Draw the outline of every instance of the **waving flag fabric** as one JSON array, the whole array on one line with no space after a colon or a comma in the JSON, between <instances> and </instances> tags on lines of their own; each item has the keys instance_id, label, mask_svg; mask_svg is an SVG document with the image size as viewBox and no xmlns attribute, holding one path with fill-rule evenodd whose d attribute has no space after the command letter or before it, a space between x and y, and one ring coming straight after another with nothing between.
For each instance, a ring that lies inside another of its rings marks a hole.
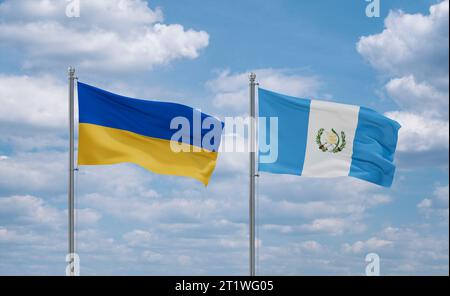
<instances>
[{"instance_id":1,"label":"waving flag fabric","mask_svg":"<svg viewBox=\"0 0 450 296\"><path fill-rule=\"evenodd\" d=\"M350 176L365 180L388 188L392 184L395 170L393 160L397 142L400 125L396 122L368 108L323 101L295 98L259 88L259 117L278 117L278 159L272 163L261 163L261 158L265 154L260 152L259 170L274 173L299 175L311 177L327 177ZM269 139L259 138L260 143L268 143ZM266 126L269 131L261 134L267 135L271 133L270 126Z\"/></svg>"},{"instance_id":2,"label":"waving flag fabric","mask_svg":"<svg viewBox=\"0 0 450 296\"><path fill-rule=\"evenodd\" d=\"M185 105L173 103L134 99L121 96L78 82L79 126L78 165L101 165L128 162L137 164L156 173L162 174L192 177L207 185L215 167L223 124L217 119Z\"/></svg>"}]
</instances>

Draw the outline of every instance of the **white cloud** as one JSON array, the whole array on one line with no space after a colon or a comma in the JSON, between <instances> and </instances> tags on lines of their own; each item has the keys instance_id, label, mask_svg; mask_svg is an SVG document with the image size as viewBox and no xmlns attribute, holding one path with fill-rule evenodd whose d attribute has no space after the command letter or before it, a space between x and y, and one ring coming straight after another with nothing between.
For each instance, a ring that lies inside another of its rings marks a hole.
<instances>
[{"instance_id":1,"label":"white cloud","mask_svg":"<svg viewBox=\"0 0 450 296\"><path fill-rule=\"evenodd\" d=\"M449 99L449 1L445 0L431 6L429 14L409 14L402 11L391 11L385 21L385 28L382 33L362 37L357 44L357 51L388 80L385 88L387 93L399 106L401 110L388 112L387 116L399 121L402 126L400 132L398 148L402 165L423 165L433 163L443 164L448 163L449 133L448 113Z\"/></svg>"},{"instance_id":2,"label":"white cloud","mask_svg":"<svg viewBox=\"0 0 450 296\"><path fill-rule=\"evenodd\" d=\"M152 173L134 164L116 164L118 165L96 166L82 166L80 167L77 175L80 186L79 197L80 195L80 202L83 202L83 196L93 193L101 192L104 195L112 198L117 197L119 201L125 196L131 196L142 202L153 200L159 196L159 193L149 186L150 182L156 177Z\"/></svg>"},{"instance_id":3,"label":"white cloud","mask_svg":"<svg viewBox=\"0 0 450 296\"><path fill-rule=\"evenodd\" d=\"M226 238L222 238L219 240L219 244L223 247L229 249L237 249L235 248L242 249L246 249L244 248L248 247L248 240L244 237L240 236L242 237L236 238L237 237Z\"/></svg>"},{"instance_id":4,"label":"white cloud","mask_svg":"<svg viewBox=\"0 0 450 296\"><path fill-rule=\"evenodd\" d=\"M449 122L422 116L423 115L408 112L398 111L395 111L386 113L387 116L399 122L402 126L399 132L399 137L398 150L402 152L419 151L417 152L440 149L448 149L449 145Z\"/></svg>"},{"instance_id":5,"label":"white cloud","mask_svg":"<svg viewBox=\"0 0 450 296\"><path fill-rule=\"evenodd\" d=\"M61 193L66 192L66 172L67 154L58 152L36 152L14 155L9 157L8 159L2 160L2 165L0 165L0 187L6 191L20 192L21 194L25 194L29 192Z\"/></svg>"},{"instance_id":6,"label":"white cloud","mask_svg":"<svg viewBox=\"0 0 450 296\"><path fill-rule=\"evenodd\" d=\"M435 189L434 194L437 205L441 207L448 208L449 206L449 187L448 185L446 186L439 186Z\"/></svg>"},{"instance_id":7,"label":"white cloud","mask_svg":"<svg viewBox=\"0 0 450 296\"><path fill-rule=\"evenodd\" d=\"M66 111L68 107L67 98L67 87L50 76L31 77L27 76L8 76L0 75L0 103L2 107L0 109L0 122L3 124L9 124L31 126L39 128L60 128L68 125L67 113Z\"/></svg>"},{"instance_id":8,"label":"white cloud","mask_svg":"<svg viewBox=\"0 0 450 296\"><path fill-rule=\"evenodd\" d=\"M400 274L410 275L427 273L432 274L448 274L448 230L446 235L433 235L436 225L415 225L411 228L406 227L400 228L389 226L384 228L366 241L360 240L353 243L346 243L342 245L342 250L346 255L347 262L354 260L360 263L365 254L371 252L375 252L380 256L382 263L381 271L383 275Z\"/></svg>"},{"instance_id":9,"label":"white cloud","mask_svg":"<svg viewBox=\"0 0 450 296\"><path fill-rule=\"evenodd\" d=\"M356 221L352 221L352 219L336 218L318 218L320 219L315 219L309 223L300 225L286 225L268 224L262 225L262 229L269 231L274 231L279 232L283 234L302 233L327 234L335 236L337 235L341 235L345 233L360 233L366 230L366 226L360 222Z\"/></svg>"},{"instance_id":10,"label":"white cloud","mask_svg":"<svg viewBox=\"0 0 450 296\"><path fill-rule=\"evenodd\" d=\"M223 108L230 108L236 111L245 112L244 107L248 106L248 76L251 71L257 74L257 80L263 88L269 89L289 95L301 97L309 97L317 95L320 84L320 80L316 77L302 76L290 73L289 71L278 69L256 69L256 70L240 73L232 73L229 71L223 71L214 79L207 82L207 86L215 95L213 102L216 107Z\"/></svg>"},{"instance_id":11,"label":"white cloud","mask_svg":"<svg viewBox=\"0 0 450 296\"><path fill-rule=\"evenodd\" d=\"M369 253L368 252L378 251L387 247L391 246L393 244L391 241L375 238L377 237L373 237L365 241L358 241L353 244L344 244L343 247L344 252L351 253L360 254L363 252Z\"/></svg>"},{"instance_id":12,"label":"white cloud","mask_svg":"<svg viewBox=\"0 0 450 296\"><path fill-rule=\"evenodd\" d=\"M1 221L5 226L10 224L14 226L21 225L27 225L31 227L36 227L45 226L56 229L61 228L64 224L68 212L64 210L60 210L44 199L38 197L27 195L14 195L16 196L0 197L0 213L2 217ZM101 214L95 210L88 208L80 208L76 210L76 219L77 227L85 227L96 223L101 219Z\"/></svg>"},{"instance_id":13,"label":"white cloud","mask_svg":"<svg viewBox=\"0 0 450 296\"><path fill-rule=\"evenodd\" d=\"M220 207L218 201L213 199L204 200L200 199L182 198L150 200L151 199L130 198L124 199L119 197L100 195L102 194L89 194L82 197L83 203L91 205L117 217L125 219L130 219L140 221L163 221L168 220L170 221L181 220L187 221L192 220L198 220L203 217L213 215L213 213L219 211Z\"/></svg>"},{"instance_id":14,"label":"white cloud","mask_svg":"<svg viewBox=\"0 0 450 296\"><path fill-rule=\"evenodd\" d=\"M75 212L75 217L77 225L78 226L82 226L91 225L96 223L100 220L102 216L101 213L95 210L89 208L86 208L82 209L76 209Z\"/></svg>"},{"instance_id":15,"label":"white cloud","mask_svg":"<svg viewBox=\"0 0 450 296\"><path fill-rule=\"evenodd\" d=\"M388 93L397 103L403 110L407 110L426 115L429 117L437 117L448 118L448 106L449 100L448 91L440 90L427 82L428 81L417 82L413 75L409 75L401 78L394 78L387 83L386 88Z\"/></svg>"},{"instance_id":16,"label":"white cloud","mask_svg":"<svg viewBox=\"0 0 450 296\"><path fill-rule=\"evenodd\" d=\"M39 225L45 225L53 227L57 227L61 225L63 217L62 213L55 208L46 204L42 199L32 196L26 195L28 196L13 196L0 198L0 212L3 217L10 217L10 223L17 221L20 223Z\"/></svg>"},{"instance_id":17,"label":"white cloud","mask_svg":"<svg viewBox=\"0 0 450 296\"><path fill-rule=\"evenodd\" d=\"M68 148L67 134L68 130L68 112L67 85L50 76L2 75L0 74L0 125L0 145L8 147L15 155L10 156L8 163L17 165L17 158L24 158L24 155L17 156L23 152L34 152L51 149L60 151ZM39 160L30 156L25 166L31 167ZM15 167L1 167L0 176L4 170L12 171ZM45 176L51 174L51 171L41 171L45 181ZM54 163L54 161L45 154L41 155ZM44 167L48 167L49 163L40 163ZM33 174L34 168L30 168L29 174ZM20 173L16 169L15 173Z\"/></svg>"},{"instance_id":18,"label":"white cloud","mask_svg":"<svg viewBox=\"0 0 450 296\"><path fill-rule=\"evenodd\" d=\"M306 241L301 243L300 246L300 248L307 251L318 252L322 251L324 248L321 244L315 241L311 240L310 241Z\"/></svg>"},{"instance_id":19,"label":"white cloud","mask_svg":"<svg viewBox=\"0 0 450 296\"><path fill-rule=\"evenodd\" d=\"M144 0L106 0L82 1L80 18L72 19L65 17L65 2L53 0L16 1L8 0L0 4L0 18L6 20L0 24L0 36L2 43L20 47L25 56L24 66L28 68L33 67L47 67L70 63L77 67L108 71L146 70L158 65L166 64L175 59L183 58L196 59L199 55L199 51L207 46L209 42L209 36L205 31L185 30L181 24L162 24L162 13L160 9L152 10Z\"/></svg>"},{"instance_id":20,"label":"white cloud","mask_svg":"<svg viewBox=\"0 0 450 296\"><path fill-rule=\"evenodd\" d=\"M135 262L136 260L133 250L126 245L104 234L103 232L93 228L86 229L80 230L76 233L77 248L81 258L85 258L86 262L90 259L94 262L109 261L113 258L118 261L125 262ZM84 266L89 265L89 263L85 262Z\"/></svg>"},{"instance_id":21,"label":"white cloud","mask_svg":"<svg viewBox=\"0 0 450 296\"><path fill-rule=\"evenodd\" d=\"M332 179L302 178L295 176L290 176L262 174L260 178L261 186L261 191L265 193L259 199L261 210L273 215L272 211L279 213L284 217L291 217L300 216L306 218L320 218L332 216L338 216L361 215L368 209L391 202L392 198L385 194L380 194L377 186L357 179L346 177ZM278 185L284 188L282 196L279 194ZM347 189L352 187L352 191Z\"/></svg>"},{"instance_id":22,"label":"white cloud","mask_svg":"<svg viewBox=\"0 0 450 296\"><path fill-rule=\"evenodd\" d=\"M431 208L431 207L433 203L431 199L426 198L426 199L423 200L416 206L420 209L427 209Z\"/></svg>"},{"instance_id":23,"label":"white cloud","mask_svg":"<svg viewBox=\"0 0 450 296\"><path fill-rule=\"evenodd\" d=\"M448 274L448 262L449 258L448 239L448 235L436 236L430 233L432 229L425 229L419 233L416 229L406 228L385 227L379 234L380 238L393 242L392 249L384 255L380 254L385 266L390 269L391 274L401 273L408 274L416 274L422 270L427 269L434 274ZM401 250L401 252L396 252L396 250Z\"/></svg>"},{"instance_id":24,"label":"white cloud","mask_svg":"<svg viewBox=\"0 0 450 296\"><path fill-rule=\"evenodd\" d=\"M445 186L436 186L431 197L423 199L422 201L417 204L417 208L428 217L435 216L442 218L448 226L449 212L449 186L447 185Z\"/></svg>"},{"instance_id":25,"label":"white cloud","mask_svg":"<svg viewBox=\"0 0 450 296\"><path fill-rule=\"evenodd\" d=\"M361 234L367 231L366 218L375 207L381 207L393 201L391 196L380 192L380 188L366 182L351 178L324 179L304 178L292 176L261 174L259 192L263 193L258 196L258 215L264 222L261 227L264 236L281 234L283 238L291 237L298 233L305 235L326 235L337 236Z\"/></svg>"},{"instance_id":26,"label":"white cloud","mask_svg":"<svg viewBox=\"0 0 450 296\"><path fill-rule=\"evenodd\" d=\"M421 73L417 77L422 79L429 75L436 77L440 75L448 76L448 54L449 48L448 37L449 31L448 27L449 19L449 1L445 0L436 5L430 6L430 15L414 14L408 14L402 11L391 11L385 21L385 28L383 33L362 37L357 45L358 52L366 58L372 66L382 71L394 76L407 76L411 73Z\"/></svg>"},{"instance_id":27,"label":"white cloud","mask_svg":"<svg viewBox=\"0 0 450 296\"><path fill-rule=\"evenodd\" d=\"M123 239L131 246L148 246L148 244L152 241L153 237L152 233L149 232L144 230L139 230L137 229L130 232L128 232L123 235Z\"/></svg>"},{"instance_id":28,"label":"white cloud","mask_svg":"<svg viewBox=\"0 0 450 296\"><path fill-rule=\"evenodd\" d=\"M145 261L153 263L158 262L160 262L163 258L164 257L160 254L159 253L148 250L144 250L146 251L143 251L142 256L145 260Z\"/></svg>"},{"instance_id":29,"label":"white cloud","mask_svg":"<svg viewBox=\"0 0 450 296\"><path fill-rule=\"evenodd\" d=\"M319 219L314 219L311 223L299 226L301 231L317 233L327 233L333 235L341 235L345 232L349 232L354 233L363 232L366 228L366 226L362 224L355 221L351 221L346 219L336 218L323 218Z\"/></svg>"},{"instance_id":30,"label":"white cloud","mask_svg":"<svg viewBox=\"0 0 450 296\"><path fill-rule=\"evenodd\" d=\"M82 19L89 19L91 23L81 22L77 25L86 27L93 26L116 28L127 28L132 27L138 24L151 24L157 22L163 21L163 15L160 7L154 10L150 9L145 1L135 0L80 0L80 10ZM62 21L67 19L66 13L67 1L43 0L32 0L12 1L8 0L3 2L0 6L0 14L7 20L17 20L54 19Z\"/></svg>"},{"instance_id":31,"label":"white cloud","mask_svg":"<svg viewBox=\"0 0 450 296\"><path fill-rule=\"evenodd\" d=\"M367 207L374 207L376 206L388 204L392 202L392 198L388 195L384 194L371 194L366 200Z\"/></svg>"},{"instance_id":32,"label":"white cloud","mask_svg":"<svg viewBox=\"0 0 450 296\"><path fill-rule=\"evenodd\" d=\"M38 239L39 238L34 235L29 233L22 234L24 233L18 233L17 231L8 229L8 228L0 226L0 243L10 243L17 244L32 243L36 243Z\"/></svg>"},{"instance_id":33,"label":"white cloud","mask_svg":"<svg viewBox=\"0 0 450 296\"><path fill-rule=\"evenodd\" d=\"M290 225L284 225L268 224L264 224L266 225L262 225L262 229L272 231L277 231L284 234L288 234L293 232L295 231L295 227Z\"/></svg>"}]
</instances>

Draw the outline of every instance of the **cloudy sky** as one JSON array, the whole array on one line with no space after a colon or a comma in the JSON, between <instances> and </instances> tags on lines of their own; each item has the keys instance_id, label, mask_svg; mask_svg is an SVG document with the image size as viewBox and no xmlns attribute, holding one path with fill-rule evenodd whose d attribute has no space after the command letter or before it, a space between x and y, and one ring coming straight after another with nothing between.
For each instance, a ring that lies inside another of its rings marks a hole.
<instances>
[{"instance_id":1,"label":"cloudy sky","mask_svg":"<svg viewBox=\"0 0 450 296\"><path fill-rule=\"evenodd\" d=\"M371 107L400 122L402 126L396 159L398 170L392 188L387 189L351 178L319 180L300 177L262 174L258 181L257 232L258 238L257 273L268 275L303 275L364 274L366 253L380 254L382 274L449 274L449 189L448 185L449 115L449 0L381 0L381 18L367 18L365 0L273 1L81 0L80 18L67 18L65 0L0 0L0 275L64 274L67 245L67 66L76 66L79 80L127 96L181 102L218 116L246 115L248 107L248 71L255 71L262 87L295 96L316 98ZM217 168L207 188L195 180L157 175L131 164L80 168L76 176L77 244L82 274L185 275L244 275L248 273L248 211L247 154L224 153L219 156Z\"/></svg>"}]
</instances>

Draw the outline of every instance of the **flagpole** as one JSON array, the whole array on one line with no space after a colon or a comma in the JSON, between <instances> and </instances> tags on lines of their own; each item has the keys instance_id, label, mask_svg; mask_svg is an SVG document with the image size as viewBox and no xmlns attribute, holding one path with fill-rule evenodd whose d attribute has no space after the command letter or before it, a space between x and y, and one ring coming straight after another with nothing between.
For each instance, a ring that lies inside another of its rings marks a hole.
<instances>
[{"instance_id":1,"label":"flagpole","mask_svg":"<svg viewBox=\"0 0 450 296\"><path fill-rule=\"evenodd\" d=\"M255 276L255 220L255 184L256 172L255 174L256 154L255 155L256 147L255 142L256 134L255 127L256 117L255 119L256 114L255 91L256 85L255 81L256 77L256 73L252 73L249 75L250 97L250 177L249 212L249 219L250 217L249 225L250 229L249 230L250 257L250 276Z\"/></svg>"},{"instance_id":2,"label":"flagpole","mask_svg":"<svg viewBox=\"0 0 450 296\"><path fill-rule=\"evenodd\" d=\"M73 276L75 275L75 266L74 262L75 246L75 228L74 189L74 102L75 74L75 70L73 67L69 67L68 71L69 85L69 141L70 145L69 152L69 162L68 203L68 247L70 262L70 275Z\"/></svg>"}]
</instances>

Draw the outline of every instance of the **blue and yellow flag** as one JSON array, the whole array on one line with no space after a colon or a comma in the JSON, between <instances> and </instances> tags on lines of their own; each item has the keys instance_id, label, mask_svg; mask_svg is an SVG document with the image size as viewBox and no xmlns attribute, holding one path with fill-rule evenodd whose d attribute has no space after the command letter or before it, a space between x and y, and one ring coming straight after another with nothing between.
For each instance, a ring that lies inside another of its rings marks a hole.
<instances>
[{"instance_id":1,"label":"blue and yellow flag","mask_svg":"<svg viewBox=\"0 0 450 296\"><path fill-rule=\"evenodd\" d=\"M121 96L78 82L79 124L78 165L102 165L122 163L127 162L136 164L156 173L162 174L192 177L207 185L216 165L223 123L217 119L185 105L165 102L141 100Z\"/></svg>"}]
</instances>

